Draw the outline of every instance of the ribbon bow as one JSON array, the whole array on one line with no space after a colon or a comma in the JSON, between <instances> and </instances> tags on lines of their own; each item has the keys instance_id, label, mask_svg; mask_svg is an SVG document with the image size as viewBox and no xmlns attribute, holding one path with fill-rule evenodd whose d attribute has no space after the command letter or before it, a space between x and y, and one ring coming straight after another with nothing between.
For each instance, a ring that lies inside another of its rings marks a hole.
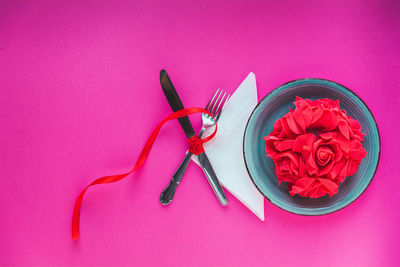
<instances>
[{"instance_id":1,"label":"ribbon bow","mask_svg":"<svg viewBox=\"0 0 400 267\"><path fill-rule=\"evenodd\" d=\"M195 155L197 155L204 152L204 148L203 146L204 140L200 139L197 134L188 139L189 147L189 152L190 152Z\"/></svg>"}]
</instances>

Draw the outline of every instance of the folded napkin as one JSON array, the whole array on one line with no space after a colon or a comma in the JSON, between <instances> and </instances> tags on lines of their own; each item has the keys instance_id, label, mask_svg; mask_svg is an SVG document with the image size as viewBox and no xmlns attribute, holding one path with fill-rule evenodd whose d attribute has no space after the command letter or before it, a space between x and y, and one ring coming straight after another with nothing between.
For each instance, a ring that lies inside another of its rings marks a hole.
<instances>
[{"instance_id":1,"label":"folded napkin","mask_svg":"<svg viewBox=\"0 0 400 267\"><path fill-rule=\"evenodd\" d=\"M204 144L204 148L219 180L224 187L262 220L264 221L264 198L254 185L246 169L243 154L243 140L245 128L248 120L253 110L257 104L257 90L255 77L254 73L250 73L226 103L224 107L218 122L218 130L216 136L210 141ZM205 134L206 137L213 129L208 129ZM197 157L192 157L192 160L198 164Z\"/></svg>"}]
</instances>

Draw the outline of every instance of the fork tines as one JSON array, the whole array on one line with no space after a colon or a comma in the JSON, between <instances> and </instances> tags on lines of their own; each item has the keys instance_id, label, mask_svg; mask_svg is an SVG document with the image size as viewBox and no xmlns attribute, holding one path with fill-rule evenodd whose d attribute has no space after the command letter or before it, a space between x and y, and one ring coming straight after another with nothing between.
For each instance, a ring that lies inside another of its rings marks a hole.
<instances>
[{"instance_id":1,"label":"fork tines","mask_svg":"<svg viewBox=\"0 0 400 267\"><path fill-rule=\"evenodd\" d=\"M219 117L220 112L228 99L229 99L230 94L226 97L226 92L220 89L217 89L210 101L207 105L206 108L213 116L217 118L217 116Z\"/></svg>"}]
</instances>

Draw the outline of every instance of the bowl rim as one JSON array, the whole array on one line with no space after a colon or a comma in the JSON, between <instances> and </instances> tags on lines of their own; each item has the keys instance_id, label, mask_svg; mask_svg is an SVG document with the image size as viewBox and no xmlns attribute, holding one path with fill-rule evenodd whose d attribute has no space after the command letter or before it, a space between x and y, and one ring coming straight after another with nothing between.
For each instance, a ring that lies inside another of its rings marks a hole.
<instances>
[{"instance_id":1,"label":"bowl rim","mask_svg":"<svg viewBox=\"0 0 400 267\"><path fill-rule=\"evenodd\" d=\"M265 95L257 104L254 108L250 115L245 127L242 146L243 150L243 156L247 172L252 182L260 193L271 203L282 210L294 214L304 216L321 216L334 213L341 210L345 208L356 201L367 189L370 185L376 174L380 162L381 150L381 138L378 125L376 120L372 112L367 104L353 91L346 86L337 82L328 79L320 78L300 78L289 81L278 86ZM246 159L245 146L245 139L249 124L250 120L253 116L255 112L263 101L274 92L289 84L301 81L321 81L333 83L339 86L344 88L361 101L370 113L377 131L379 144L378 145L378 158L374 172L370 180L364 190L358 194L358 196L344 206L332 211L324 212L320 214L306 214L288 210L278 205L271 200L259 187L256 183L250 172Z\"/></svg>"}]
</instances>

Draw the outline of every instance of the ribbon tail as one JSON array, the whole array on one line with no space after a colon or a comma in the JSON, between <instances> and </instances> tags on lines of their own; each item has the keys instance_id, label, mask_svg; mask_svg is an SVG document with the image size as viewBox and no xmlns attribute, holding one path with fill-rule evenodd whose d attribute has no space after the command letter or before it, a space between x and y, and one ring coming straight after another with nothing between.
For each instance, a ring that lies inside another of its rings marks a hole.
<instances>
[{"instance_id":1,"label":"ribbon tail","mask_svg":"<svg viewBox=\"0 0 400 267\"><path fill-rule=\"evenodd\" d=\"M72 224L72 239L78 240L79 238L79 227L80 211L82 203L83 197L88 187L86 187L80 194L77 199L74 206Z\"/></svg>"},{"instance_id":2,"label":"ribbon tail","mask_svg":"<svg viewBox=\"0 0 400 267\"><path fill-rule=\"evenodd\" d=\"M176 119L197 113L205 113L211 116L215 119L211 113L206 110L202 108L188 108L177 111L171 114L162 120L153 131L142 150L135 164L134 168L130 171L124 174L107 176L97 179L88 185L79 195L75 202L73 213L72 224L72 239L79 239L80 212L84 195L89 188L94 185L103 184L113 183L121 180L132 173L137 169L144 164L159 133L163 125L167 122L171 120ZM217 130L216 126L214 131L211 135L206 138L198 141L201 144L210 140L215 136Z\"/></svg>"}]
</instances>

